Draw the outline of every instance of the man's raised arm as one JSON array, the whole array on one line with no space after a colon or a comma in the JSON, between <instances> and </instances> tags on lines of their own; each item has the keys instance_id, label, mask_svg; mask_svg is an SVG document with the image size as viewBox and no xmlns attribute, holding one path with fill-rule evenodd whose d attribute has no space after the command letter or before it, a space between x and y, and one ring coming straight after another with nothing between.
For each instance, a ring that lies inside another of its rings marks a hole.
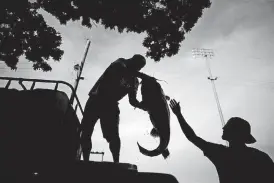
<instances>
[{"instance_id":1,"label":"man's raised arm","mask_svg":"<svg viewBox=\"0 0 274 183\"><path fill-rule=\"evenodd\" d=\"M196 135L194 131L188 124L184 118L181 112L180 104L173 99L170 103L170 106L174 114L176 115L182 130L185 135L187 139L195 145L202 150L204 150L208 142L207 142L201 138Z\"/></svg>"}]
</instances>

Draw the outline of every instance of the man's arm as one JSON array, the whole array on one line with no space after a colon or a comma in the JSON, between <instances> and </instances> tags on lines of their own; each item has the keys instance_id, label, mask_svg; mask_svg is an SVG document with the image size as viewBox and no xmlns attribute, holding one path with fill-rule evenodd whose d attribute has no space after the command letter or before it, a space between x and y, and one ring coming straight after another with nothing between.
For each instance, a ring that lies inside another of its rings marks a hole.
<instances>
[{"instance_id":1,"label":"man's arm","mask_svg":"<svg viewBox=\"0 0 274 183\"><path fill-rule=\"evenodd\" d=\"M149 79L154 77L152 77L147 75L141 72L136 71L132 70L134 71L131 70L129 71L132 76L137 77L143 80L144 79Z\"/></svg>"},{"instance_id":2,"label":"man's arm","mask_svg":"<svg viewBox=\"0 0 274 183\"><path fill-rule=\"evenodd\" d=\"M138 82L133 85L135 86L131 88L128 94L129 102L133 107L136 107L143 110L146 110L145 107L141 101L140 103L137 99L137 92L138 86L139 84L137 79L136 79L137 81L135 82Z\"/></svg>"},{"instance_id":3,"label":"man's arm","mask_svg":"<svg viewBox=\"0 0 274 183\"><path fill-rule=\"evenodd\" d=\"M136 94L132 93L134 92L129 92L128 96L129 98L129 103L134 107L144 110L146 110L146 109L142 102L139 102L136 97Z\"/></svg>"},{"instance_id":4,"label":"man's arm","mask_svg":"<svg viewBox=\"0 0 274 183\"><path fill-rule=\"evenodd\" d=\"M171 108L173 112L176 116L178 120L182 130L185 135L187 139L195 145L202 150L204 150L206 147L208 143L208 142L197 136L194 131L188 124L184 118L181 112L181 109L179 103L178 104L175 100L171 100L170 105Z\"/></svg>"},{"instance_id":5,"label":"man's arm","mask_svg":"<svg viewBox=\"0 0 274 183\"><path fill-rule=\"evenodd\" d=\"M124 62L123 64L123 59L121 59L119 60L118 58L117 62L114 63L114 65L118 65L117 64L120 66L116 67L116 71L123 74L123 75L127 75L132 77L136 77L142 79L142 80L145 79L154 79L154 77L152 77L141 72L127 68L126 64Z\"/></svg>"}]
</instances>

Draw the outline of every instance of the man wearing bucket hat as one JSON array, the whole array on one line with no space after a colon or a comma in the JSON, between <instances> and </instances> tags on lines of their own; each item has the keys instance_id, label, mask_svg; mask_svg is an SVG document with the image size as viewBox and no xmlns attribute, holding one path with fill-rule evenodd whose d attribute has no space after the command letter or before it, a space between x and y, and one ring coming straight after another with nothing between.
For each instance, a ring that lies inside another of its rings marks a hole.
<instances>
[{"instance_id":1,"label":"man wearing bucket hat","mask_svg":"<svg viewBox=\"0 0 274 183\"><path fill-rule=\"evenodd\" d=\"M197 136L193 130L188 124L185 120L181 112L180 104L173 99L170 103L170 106L173 112L177 117L183 132L189 141L191 142L203 151L204 155L215 165L219 178L220 183L274 183L274 164L271 158L265 153L257 149L246 146L246 144L251 144L256 142L255 138L251 134L251 129L250 125L247 121L243 119L238 117L234 117L230 118L224 127L223 132L222 139L229 142L229 147L220 144L216 144L208 142L201 138Z\"/></svg>"},{"instance_id":2,"label":"man wearing bucket hat","mask_svg":"<svg viewBox=\"0 0 274 183\"><path fill-rule=\"evenodd\" d=\"M113 62L105 71L102 75L97 81L89 93L89 98L86 104L81 125L82 130L81 139L81 143L83 154L84 161L89 161L90 152L92 148L91 137L96 123L100 118L101 127L104 137L107 141L109 143L109 147L113 157L114 162L119 162L120 144L120 139L118 129L119 121L119 117L120 111L118 105L118 101L122 99L124 96L128 95L130 104L134 107L144 110L146 110L141 102L136 99L136 94L138 87L139 83L137 77L142 79L145 78L152 79L154 78L140 72L139 72L146 64L146 59L142 55L136 54L134 56L128 59L120 58Z\"/></svg>"}]
</instances>

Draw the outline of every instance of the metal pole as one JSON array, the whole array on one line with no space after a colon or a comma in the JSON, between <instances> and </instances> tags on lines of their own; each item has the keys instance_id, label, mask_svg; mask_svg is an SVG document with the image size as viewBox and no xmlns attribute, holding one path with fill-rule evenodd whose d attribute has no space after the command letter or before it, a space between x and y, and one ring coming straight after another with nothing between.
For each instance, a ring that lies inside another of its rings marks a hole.
<instances>
[{"instance_id":1,"label":"metal pole","mask_svg":"<svg viewBox=\"0 0 274 183\"><path fill-rule=\"evenodd\" d=\"M218 109L220 117L222 123L222 127L224 127L225 123L223 115L221 108L221 107L218 96L215 85L214 81L218 79L217 78L213 78L211 71L210 66L209 60L207 56L205 56L206 60L206 63L208 71L210 77L208 79L211 81L212 87L214 94Z\"/></svg>"},{"instance_id":2,"label":"metal pole","mask_svg":"<svg viewBox=\"0 0 274 183\"><path fill-rule=\"evenodd\" d=\"M213 57L214 55L213 50L209 49L193 49L192 52L193 52L193 56L200 56L205 58L206 60L207 69L209 74L208 80L209 79L211 81L212 87L214 94L217 105L220 118L221 119L222 127L224 127L225 123L221 107L217 93L214 81L217 80L217 77L213 78L212 73L210 67L209 58ZM228 143L225 144L228 146Z\"/></svg>"},{"instance_id":3,"label":"metal pole","mask_svg":"<svg viewBox=\"0 0 274 183\"><path fill-rule=\"evenodd\" d=\"M75 82L74 88L75 92L76 93L79 83L79 81L85 79L81 77L81 76L83 69L86 58L90 45L91 41L89 40L87 40L87 44L85 50L84 55L82 59L81 64L77 70L77 76ZM71 97L70 99L72 104L73 104L74 99L74 95L72 92Z\"/></svg>"}]
</instances>

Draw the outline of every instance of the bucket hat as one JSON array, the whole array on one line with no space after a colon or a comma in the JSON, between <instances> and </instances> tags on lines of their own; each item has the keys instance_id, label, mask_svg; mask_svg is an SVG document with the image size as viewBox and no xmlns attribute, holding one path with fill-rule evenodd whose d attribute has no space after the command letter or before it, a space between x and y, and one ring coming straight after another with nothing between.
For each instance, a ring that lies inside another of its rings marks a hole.
<instances>
[{"instance_id":1,"label":"bucket hat","mask_svg":"<svg viewBox=\"0 0 274 183\"><path fill-rule=\"evenodd\" d=\"M232 136L244 139L245 143L250 144L255 143L256 141L256 139L252 136L251 131L251 127L249 123L245 120L239 117L231 117L223 128L223 130L229 131L228 132L229 137L233 137ZM226 140L230 140L228 139L223 139Z\"/></svg>"}]
</instances>

